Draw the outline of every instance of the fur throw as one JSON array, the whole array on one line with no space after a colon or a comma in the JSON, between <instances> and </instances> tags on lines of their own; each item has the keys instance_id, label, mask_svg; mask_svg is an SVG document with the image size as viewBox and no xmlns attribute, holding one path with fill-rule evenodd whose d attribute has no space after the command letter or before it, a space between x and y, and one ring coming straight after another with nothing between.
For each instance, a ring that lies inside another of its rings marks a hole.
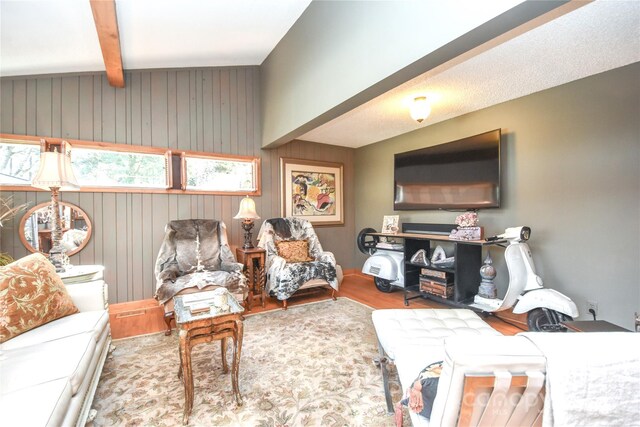
<instances>
[{"instance_id":1,"label":"fur throw","mask_svg":"<svg viewBox=\"0 0 640 427\"><path fill-rule=\"evenodd\" d=\"M165 237L157 257L155 269L156 281L156 298L162 303L166 302L183 289L202 285L202 281L205 277L208 285L214 284L237 290L246 289L246 282L242 272L243 264L237 263L228 245L226 234L226 227L222 221L192 219L171 221L165 226ZM211 272L195 281L189 276L197 271L199 249L201 272Z\"/></svg>"},{"instance_id":2,"label":"fur throw","mask_svg":"<svg viewBox=\"0 0 640 427\"><path fill-rule=\"evenodd\" d=\"M322 279L328 282L331 287L338 290L339 285L336 273L336 260L332 253L324 251L310 222L301 218L288 217L265 220L258 234L258 246L266 250L267 254L265 267L268 273L267 284L267 292L280 300L286 300L293 294L306 282L313 279ZM295 263L287 263L278 253L275 242L285 240L304 240L308 241L309 255L315 261Z\"/></svg>"}]
</instances>

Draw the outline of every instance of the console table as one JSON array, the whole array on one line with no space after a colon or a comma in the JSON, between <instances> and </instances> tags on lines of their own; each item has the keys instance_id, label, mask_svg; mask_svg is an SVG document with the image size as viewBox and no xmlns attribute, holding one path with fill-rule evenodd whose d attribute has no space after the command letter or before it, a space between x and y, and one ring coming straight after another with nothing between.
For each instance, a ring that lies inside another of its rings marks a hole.
<instances>
[{"instance_id":1,"label":"console table","mask_svg":"<svg viewBox=\"0 0 640 427\"><path fill-rule=\"evenodd\" d=\"M404 243L403 248L395 250L404 254L404 304L409 305L409 300L417 298L426 298L447 305L460 308L469 308L468 304L473 303L473 297L477 294L481 279L479 272L482 265L482 246L500 243L504 241L468 240L455 240L449 238L449 233L441 230L450 230L456 228L455 224L448 225L436 224L404 223L402 227L402 232L396 234L366 233L376 239L384 238L391 239L402 239ZM454 290L450 297L442 297L420 290L420 273L423 268L443 272L452 278ZM428 266L411 262L411 258L419 250L424 250L429 260L433 252L438 245L442 245L446 251L452 252L456 262L450 267L439 267L432 264ZM429 233L433 226L439 228L439 234ZM392 249L382 248L387 251Z\"/></svg>"}]
</instances>

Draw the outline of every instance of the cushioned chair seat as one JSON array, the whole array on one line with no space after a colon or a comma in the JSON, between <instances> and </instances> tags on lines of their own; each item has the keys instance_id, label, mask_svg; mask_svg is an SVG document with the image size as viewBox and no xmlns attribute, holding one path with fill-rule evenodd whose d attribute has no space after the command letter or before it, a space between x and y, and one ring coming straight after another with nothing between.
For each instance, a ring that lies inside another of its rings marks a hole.
<instances>
[{"instance_id":1,"label":"cushioned chair seat","mask_svg":"<svg viewBox=\"0 0 640 427\"><path fill-rule=\"evenodd\" d=\"M378 339L388 357L395 361L398 347L408 343L423 345L443 345L444 339L451 336L461 335L465 336L482 335L502 335L487 324L473 311L466 309L388 309L384 310L377 310L372 313L372 317Z\"/></svg>"},{"instance_id":2,"label":"cushioned chair seat","mask_svg":"<svg viewBox=\"0 0 640 427\"><path fill-rule=\"evenodd\" d=\"M92 333L83 333L39 344L36 352L31 346L8 350L3 350L1 354L0 374L3 395L28 387L63 378L68 379L71 387L71 394L75 395L86 376L95 356L96 342Z\"/></svg>"},{"instance_id":3,"label":"cushioned chair seat","mask_svg":"<svg viewBox=\"0 0 640 427\"><path fill-rule=\"evenodd\" d=\"M4 394L0 400L0 418L3 426L46 426L57 427L62 425L72 396L71 391L71 386L67 378L61 378L23 389ZM37 410L33 410L33 405L37 405Z\"/></svg>"},{"instance_id":4,"label":"cushioned chair seat","mask_svg":"<svg viewBox=\"0 0 640 427\"><path fill-rule=\"evenodd\" d=\"M78 313L55 320L39 327L33 330L28 334L23 334L5 342L0 345L0 350L8 350L20 348L83 333L91 333L96 343L103 334L108 325L109 318L107 310L91 311Z\"/></svg>"}]
</instances>

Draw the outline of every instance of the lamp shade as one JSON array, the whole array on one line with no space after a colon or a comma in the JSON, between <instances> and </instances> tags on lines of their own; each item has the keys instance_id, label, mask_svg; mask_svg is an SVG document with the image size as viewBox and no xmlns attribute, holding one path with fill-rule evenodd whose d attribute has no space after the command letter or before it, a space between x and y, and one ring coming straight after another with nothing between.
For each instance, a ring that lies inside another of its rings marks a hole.
<instances>
[{"instance_id":1,"label":"lamp shade","mask_svg":"<svg viewBox=\"0 0 640 427\"><path fill-rule=\"evenodd\" d=\"M31 184L34 187L48 190L52 188L58 188L63 191L68 190L78 190L79 187L71 166L70 156L64 153L54 152L41 152L40 157L40 164L39 169Z\"/></svg>"},{"instance_id":2,"label":"lamp shade","mask_svg":"<svg viewBox=\"0 0 640 427\"><path fill-rule=\"evenodd\" d=\"M410 107L410 114L412 118L420 123L428 117L431 111L430 105L428 100L427 100L426 96L420 96L415 98L414 98L413 102Z\"/></svg>"},{"instance_id":3,"label":"lamp shade","mask_svg":"<svg viewBox=\"0 0 640 427\"><path fill-rule=\"evenodd\" d=\"M233 219L257 219L261 218L257 215L255 203L249 196L247 196L241 200L239 210L237 214Z\"/></svg>"}]
</instances>

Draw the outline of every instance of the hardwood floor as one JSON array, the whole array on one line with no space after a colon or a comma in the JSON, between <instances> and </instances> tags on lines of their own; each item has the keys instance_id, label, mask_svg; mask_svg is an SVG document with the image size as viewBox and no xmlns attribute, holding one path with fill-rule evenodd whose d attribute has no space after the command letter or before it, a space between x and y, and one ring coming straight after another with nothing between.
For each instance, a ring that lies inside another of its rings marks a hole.
<instances>
[{"instance_id":1,"label":"hardwood floor","mask_svg":"<svg viewBox=\"0 0 640 427\"><path fill-rule=\"evenodd\" d=\"M121 338L163 331L162 310L155 300L145 300L127 303L110 305L110 318L113 338ZM404 307L403 292L382 293L376 289L372 278L359 274L349 274L344 277L338 297L347 297L376 309L401 308L449 308L443 305L424 299L411 300L409 307ZM523 326L517 326L523 319L512 315L506 321L494 316L487 316L484 320L494 328L505 335L513 335L527 329ZM321 288L313 288L296 293L288 302L289 307L316 301L331 299L331 291ZM255 298L251 312L247 310L246 314L257 313L277 309L282 309L282 303L273 298L267 297L264 309L260 304L259 299Z\"/></svg>"}]
</instances>

